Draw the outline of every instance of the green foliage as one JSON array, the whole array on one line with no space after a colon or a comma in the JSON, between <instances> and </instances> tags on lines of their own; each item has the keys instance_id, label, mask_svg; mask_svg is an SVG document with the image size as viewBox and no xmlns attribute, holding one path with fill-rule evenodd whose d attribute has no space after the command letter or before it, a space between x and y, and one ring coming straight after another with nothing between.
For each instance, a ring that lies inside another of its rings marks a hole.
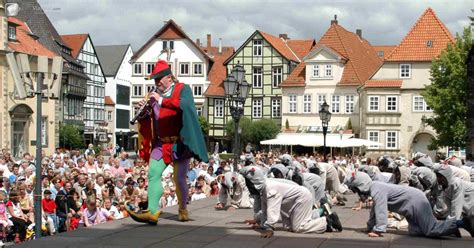
<instances>
[{"instance_id":1,"label":"green foliage","mask_svg":"<svg viewBox=\"0 0 474 248\"><path fill-rule=\"evenodd\" d=\"M85 145L83 136L77 126L71 125L64 125L60 127L59 140L60 147L64 147L70 149L74 149L78 148L80 149L84 148Z\"/></svg>"},{"instance_id":2,"label":"green foliage","mask_svg":"<svg viewBox=\"0 0 474 248\"><path fill-rule=\"evenodd\" d=\"M243 116L240 120L239 125L241 132L240 140L241 144L246 144L251 141L251 133L252 121L248 118ZM234 127L234 122L235 121L231 120L226 124L226 129L227 137L232 140L234 139L234 135L235 131Z\"/></svg>"},{"instance_id":3,"label":"green foliage","mask_svg":"<svg viewBox=\"0 0 474 248\"><path fill-rule=\"evenodd\" d=\"M254 122L251 129L251 143L258 145L260 145L260 141L271 139L274 139L280 131L280 129L276 123L273 120L269 119L261 119L261 120Z\"/></svg>"},{"instance_id":4,"label":"green foliage","mask_svg":"<svg viewBox=\"0 0 474 248\"><path fill-rule=\"evenodd\" d=\"M208 135L210 129L210 125L206 119L205 117L201 116L199 116L198 119L202 132L204 136Z\"/></svg>"},{"instance_id":5,"label":"green foliage","mask_svg":"<svg viewBox=\"0 0 474 248\"><path fill-rule=\"evenodd\" d=\"M461 37L458 33L455 45L448 45L447 49L443 51L441 55L433 61L430 72L432 84L426 87L422 94L427 103L433 110L433 116L423 118L423 122L433 127L436 131L438 135L432 142L430 149L434 149L442 147L462 148L466 146L467 134L466 124L467 112L466 102L467 92L467 68L466 61L473 42L470 28L465 28Z\"/></svg>"},{"instance_id":6,"label":"green foliage","mask_svg":"<svg viewBox=\"0 0 474 248\"><path fill-rule=\"evenodd\" d=\"M288 118L287 120L286 118L285 127L287 130L290 129Z\"/></svg>"},{"instance_id":7,"label":"green foliage","mask_svg":"<svg viewBox=\"0 0 474 248\"><path fill-rule=\"evenodd\" d=\"M221 161L231 159L229 158L234 158L234 153L221 153L220 152L219 157L221 160Z\"/></svg>"}]
</instances>

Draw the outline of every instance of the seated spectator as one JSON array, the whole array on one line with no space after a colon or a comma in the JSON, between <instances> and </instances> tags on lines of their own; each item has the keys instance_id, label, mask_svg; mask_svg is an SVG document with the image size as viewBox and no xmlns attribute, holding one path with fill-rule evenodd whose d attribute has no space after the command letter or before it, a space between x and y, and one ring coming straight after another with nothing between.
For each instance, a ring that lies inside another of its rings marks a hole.
<instances>
[{"instance_id":1,"label":"seated spectator","mask_svg":"<svg viewBox=\"0 0 474 248\"><path fill-rule=\"evenodd\" d=\"M206 198L206 194L203 192L202 187L199 186L195 188L195 192L192 196L191 201L193 201L202 199Z\"/></svg>"},{"instance_id":2,"label":"seated spectator","mask_svg":"<svg viewBox=\"0 0 474 248\"><path fill-rule=\"evenodd\" d=\"M167 199L167 206L173 206L178 204L178 198L176 194L176 187L174 186L170 186L169 189L169 195Z\"/></svg>"},{"instance_id":3,"label":"seated spectator","mask_svg":"<svg viewBox=\"0 0 474 248\"><path fill-rule=\"evenodd\" d=\"M134 183L133 178L128 178L125 184L126 186L122 191L122 199L126 202L130 201L133 202L137 207L140 200L139 195L140 197L139 190L133 186L135 186L135 181Z\"/></svg>"},{"instance_id":4,"label":"seated spectator","mask_svg":"<svg viewBox=\"0 0 474 248\"><path fill-rule=\"evenodd\" d=\"M80 194L73 189L72 189L70 193L68 195L68 201L67 205L69 209L68 218L66 222L67 230L75 230L78 226L78 224L82 216L82 201L79 195Z\"/></svg>"},{"instance_id":5,"label":"seated spectator","mask_svg":"<svg viewBox=\"0 0 474 248\"><path fill-rule=\"evenodd\" d=\"M94 156L89 156L88 155L87 160L85 164L85 167L88 175L94 174L98 174L94 157Z\"/></svg>"},{"instance_id":6,"label":"seated spectator","mask_svg":"<svg viewBox=\"0 0 474 248\"><path fill-rule=\"evenodd\" d=\"M104 158L101 156L100 155L97 159L97 167L96 165L97 174L104 174L104 173L106 169L110 169L109 165L105 164L104 162Z\"/></svg>"},{"instance_id":7,"label":"seated spectator","mask_svg":"<svg viewBox=\"0 0 474 248\"><path fill-rule=\"evenodd\" d=\"M111 217L111 218L115 219L119 219L120 218L120 214L118 209L112 204L112 200L110 198L106 198L102 201L104 201L104 207L108 212Z\"/></svg>"},{"instance_id":8,"label":"seated spectator","mask_svg":"<svg viewBox=\"0 0 474 248\"><path fill-rule=\"evenodd\" d=\"M56 214L56 212L57 206L55 202L51 197L51 191L49 190L45 190L44 193L44 198L41 203L44 216L43 217L46 221L48 223L47 225L50 235L54 235L59 225L58 218Z\"/></svg>"},{"instance_id":9,"label":"seated spectator","mask_svg":"<svg viewBox=\"0 0 474 248\"><path fill-rule=\"evenodd\" d=\"M120 178L124 179L126 175L126 173L123 167L121 167L119 161L117 159L113 159L115 160L112 160L112 164L110 170L112 177L116 178Z\"/></svg>"},{"instance_id":10,"label":"seated spectator","mask_svg":"<svg viewBox=\"0 0 474 248\"><path fill-rule=\"evenodd\" d=\"M137 180L138 186L138 190L140 195L144 195L145 194L146 196L147 192L147 186L145 178L141 177L140 176Z\"/></svg>"},{"instance_id":11,"label":"seated spectator","mask_svg":"<svg viewBox=\"0 0 474 248\"><path fill-rule=\"evenodd\" d=\"M2 227L2 237L5 238L6 238L6 236L8 228L12 226L14 224L8 219L7 214L7 208L5 203L6 195L4 192L0 192L0 224ZM3 247L4 245L2 241L0 239L0 247Z\"/></svg>"},{"instance_id":12,"label":"seated spectator","mask_svg":"<svg viewBox=\"0 0 474 248\"><path fill-rule=\"evenodd\" d=\"M129 216L129 215L127 211L126 210L125 206L125 202L122 201L118 203L119 219L124 218L130 217Z\"/></svg>"},{"instance_id":13,"label":"seated spectator","mask_svg":"<svg viewBox=\"0 0 474 248\"><path fill-rule=\"evenodd\" d=\"M67 200L68 194L66 189L61 189L57 194L55 200L55 202L57 206L56 212L58 219L58 227L57 232L67 231L66 222L68 218L68 209ZM72 187L70 183L65 184L69 186L64 186L67 187Z\"/></svg>"},{"instance_id":14,"label":"seated spectator","mask_svg":"<svg viewBox=\"0 0 474 248\"><path fill-rule=\"evenodd\" d=\"M97 197L97 193L94 186L95 186L92 180L88 179L86 182L85 187L82 191L81 194L81 198L82 198L84 202L87 198L88 197L93 195L96 199Z\"/></svg>"},{"instance_id":15,"label":"seated spectator","mask_svg":"<svg viewBox=\"0 0 474 248\"><path fill-rule=\"evenodd\" d=\"M6 203L7 209L7 216L13 224L13 229L15 233L15 237L14 242L16 243L20 243L25 240L26 234L26 229L31 223L26 216L22 212L19 200L19 192L13 189L10 193L10 200Z\"/></svg>"},{"instance_id":16,"label":"seated spectator","mask_svg":"<svg viewBox=\"0 0 474 248\"><path fill-rule=\"evenodd\" d=\"M19 200L20 205L21 209L25 216L27 216L30 221L33 222L34 222L34 216L33 203L26 193L26 186L23 184L22 184L18 186Z\"/></svg>"},{"instance_id":17,"label":"seated spectator","mask_svg":"<svg viewBox=\"0 0 474 248\"><path fill-rule=\"evenodd\" d=\"M211 189L210 194L211 196L218 195L219 193L219 186L217 181L215 180L213 180L210 184Z\"/></svg>"},{"instance_id":18,"label":"seated spectator","mask_svg":"<svg viewBox=\"0 0 474 248\"><path fill-rule=\"evenodd\" d=\"M86 200L86 207L83 211L83 213L79 226L88 227L99 224L104 223L111 219L111 217L108 211L103 208L97 207L97 203L95 197L93 196L89 196Z\"/></svg>"},{"instance_id":19,"label":"seated spectator","mask_svg":"<svg viewBox=\"0 0 474 248\"><path fill-rule=\"evenodd\" d=\"M205 195L208 196L210 196L211 187L207 184L204 176L200 176L197 178L196 187L200 187Z\"/></svg>"}]
</instances>

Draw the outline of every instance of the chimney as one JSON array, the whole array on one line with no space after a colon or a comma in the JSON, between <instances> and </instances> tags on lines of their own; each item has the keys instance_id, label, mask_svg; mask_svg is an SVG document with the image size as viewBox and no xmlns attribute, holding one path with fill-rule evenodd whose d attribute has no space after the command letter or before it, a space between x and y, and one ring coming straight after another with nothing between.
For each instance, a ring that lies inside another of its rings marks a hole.
<instances>
[{"instance_id":1,"label":"chimney","mask_svg":"<svg viewBox=\"0 0 474 248\"><path fill-rule=\"evenodd\" d=\"M222 54L222 38L219 38L218 51L219 54Z\"/></svg>"},{"instance_id":2,"label":"chimney","mask_svg":"<svg viewBox=\"0 0 474 248\"><path fill-rule=\"evenodd\" d=\"M360 29L356 29L356 33L359 37L360 38L362 39L362 30Z\"/></svg>"},{"instance_id":3,"label":"chimney","mask_svg":"<svg viewBox=\"0 0 474 248\"><path fill-rule=\"evenodd\" d=\"M210 48L211 46L211 34L207 34L207 48Z\"/></svg>"},{"instance_id":4,"label":"chimney","mask_svg":"<svg viewBox=\"0 0 474 248\"><path fill-rule=\"evenodd\" d=\"M279 38L280 38L286 41L287 40L289 39L287 34L285 33L283 34L279 34Z\"/></svg>"},{"instance_id":5,"label":"chimney","mask_svg":"<svg viewBox=\"0 0 474 248\"><path fill-rule=\"evenodd\" d=\"M196 44L200 47L201 47L200 39L198 37L196 40Z\"/></svg>"},{"instance_id":6,"label":"chimney","mask_svg":"<svg viewBox=\"0 0 474 248\"><path fill-rule=\"evenodd\" d=\"M334 24L336 24L337 26L338 22L337 19L337 15L334 15L334 20L331 20L331 25Z\"/></svg>"}]
</instances>

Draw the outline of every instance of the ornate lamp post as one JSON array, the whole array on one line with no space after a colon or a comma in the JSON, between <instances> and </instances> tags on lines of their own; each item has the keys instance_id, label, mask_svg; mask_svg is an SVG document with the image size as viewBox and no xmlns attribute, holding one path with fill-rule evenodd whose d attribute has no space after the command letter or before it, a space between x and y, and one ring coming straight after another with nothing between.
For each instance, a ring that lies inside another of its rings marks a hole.
<instances>
[{"instance_id":1,"label":"ornate lamp post","mask_svg":"<svg viewBox=\"0 0 474 248\"><path fill-rule=\"evenodd\" d=\"M324 158L325 163L326 161L326 136L328 128L328 124L331 118L331 112L329 112L329 105L328 105L325 100L324 102L321 106L319 113L320 118L322 122L323 131L324 143L323 150Z\"/></svg>"},{"instance_id":2,"label":"ornate lamp post","mask_svg":"<svg viewBox=\"0 0 474 248\"><path fill-rule=\"evenodd\" d=\"M250 87L245 78L245 70L241 64L237 63L232 70L231 74L224 80L224 86L226 98L229 104L231 115L234 122L234 162L233 167L236 172L238 169L238 160L240 156L240 138L239 125L240 119L243 114L245 101L249 93Z\"/></svg>"}]
</instances>

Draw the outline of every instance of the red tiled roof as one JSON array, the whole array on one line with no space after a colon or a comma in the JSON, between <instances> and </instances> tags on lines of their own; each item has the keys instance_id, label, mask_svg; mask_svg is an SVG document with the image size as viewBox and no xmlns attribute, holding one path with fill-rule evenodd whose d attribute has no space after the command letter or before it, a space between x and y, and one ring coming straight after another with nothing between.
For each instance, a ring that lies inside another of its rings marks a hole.
<instances>
[{"instance_id":1,"label":"red tiled roof","mask_svg":"<svg viewBox=\"0 0 474 248\"><path fill-rule=\"evenodd\" d=\"M259 30L257 30L267 42L271 44L271 46L277 50L281 55L287 59L293 61L298 62L300 61L293 51L289 48L281 38L272 35Z\"/></svg>"},{"instance_id":2,"label":"red tiled roof","mask_svg":"<svg viewBox=\"0 0 474 248\"><path fill-rule=\"evenodd\" d=\"M341 26L335 23L333 23L326 33L323 35L318 43L326 46L334 50L349 60L345 65L343 75L338 85L361 85L379 68L383 61L382 59L378 57L374 49L367 40L360 38L357 34L348 31Z\"/></svg>"},{"instance_id":3,"label":"red tiled roof","mask_svg":"<svg viewBox=\"0 0 474 248\"><path fill-rule=\"evenodd\" d=\"M107 105L115 105L115 104L110 96L105 96L105 99L104 104Z\"/></svg>"},{"instance_id":4,"label":"red tiled roof","mask_svg":"<svg viewBox=\"0 0 474 248\"><path fill-rule=\"evenodd\" d=\"M391 53L386 59L388 61L430 61L441 53L450 43L454 43L455 41L452 35L446 27L438 18L432 9L428 8L422 15L401 42ZM433 47L428 47L428 41L431 41Z\"/></svg>"},{"instance_id":5,"label":"red tiled roof","mask_svg":"<svg viewBox=\"0 0 474 248\"><path fill-rule=\"evenodd\" d=\"M71 55L75 58L77 59L77 57L84 44L88 37L88 34L74 34L70 35L61 35L61 37L66 44L71 48Z\"/></svg>"},{"instance_id":6,"label":"red tiled roof","mask_svg":"<svg viewBox=\"0 0 474 248\"><path fill-rule=\"evenodd\" d=\"M384 54L383 59L387 58L393 50L394 49L396 48L396 45L379 45L375 46L375 44L373 47L376 52L378 57L378 52L383 52Z\"/></svg>"},{"instance_id":7,"label":"red tiled roof","mask_svg":"<svg viewBox=\"0 0 474 248\"><path fill-rule=\"evenodd\" d=\"M400 88L402 85L403 80L369 80L365 83L364 87L367 88Z\"/></svg>"},{"instance_id":8,"label":"red tiled roof","mask_svg":"<svg viewBox=\"0 0 474 248\"><path fill-rule=\"evenodd\" d=\"M305 72L306 64L302 61L290 74L281 84L281 87L303 87L306 85L305 82Z\"/></svg>"},{"instance_id":9,"label":"red tiled roof","mask_svg":"<svg viewBox=\"0 0 474 248\"><path fill-rule=\"evenodd\" d=\"M225 96L224 86L223 85L223 81L227 75L227 69L224 63L234 52L236 50L232 47L222 47L222 53L218 53L218 47L211 47L209 48L204 48L204 50L214 58L214 62L209 72L208 77L210 84L204 94L206 96Z\"/></svg>"},{"instance_id":10,"label":"red tiled roof","mask_svg":"<svg viewBox=\"0 0 474 248\"><path fill-rule=\"evenodd\" d=\"M330 50L346 61L341 79L337 84L341 86L362 85L378 69L383 62L381 58L378 57L374 49L367 40L361 38L355 33L347 31L341 26L335 23L334 22L313 48L310 54L321 48ZM303 86L305 78L304 68L299 68L299 70L294 70L282 84L282 86L290 87L291 86ZM303 66L302 63L298 66Z\"/></svg>"},{"instance_id":11,"label":"red tiled roof","mask_svg":"<svg viewBox=\"0 0 474 248\"><path fill-rule=\"evenodd\" d=\"M31 34L31 31L25 23L18 19L13 17L9 17L7 21L17 25L16 30L16 37L17 41L8 41L8 47L16 52L39 56L46 56L50 58L55 56L59 56L52 51L48 49L44 46L37 40L35 40L32 36L28 35Z\"/></svg>"},{"instance_id":12,"label":"red tiled roof","mask_svg":"<svg viewBox=\"0 0 474 248\"><path fill-rule=\"evenodd\" d=\"M316 41L313 39L309 39L307 40L287 40L287 44L290 49L295 53L300 60L302 60L304 56L306 56L312 49L316 44Z\"/></svg>"},{"instance_id":13,"label":"red tiled roof","mask_svg":"<svg viewBox=\"0 0 474 248\"><path fill-rule=\"evenodd\" d=\"M156 39L170 39L181 38L186 39L192 43L210 62L214 60L208 56L202 49L202 48L193 41L184 31L184 30L171 19L164 24L162 28L161 28L136 52L135 52L131 58L132 61L135 61L148 47Z\"/></svg>"}]
</instances>

